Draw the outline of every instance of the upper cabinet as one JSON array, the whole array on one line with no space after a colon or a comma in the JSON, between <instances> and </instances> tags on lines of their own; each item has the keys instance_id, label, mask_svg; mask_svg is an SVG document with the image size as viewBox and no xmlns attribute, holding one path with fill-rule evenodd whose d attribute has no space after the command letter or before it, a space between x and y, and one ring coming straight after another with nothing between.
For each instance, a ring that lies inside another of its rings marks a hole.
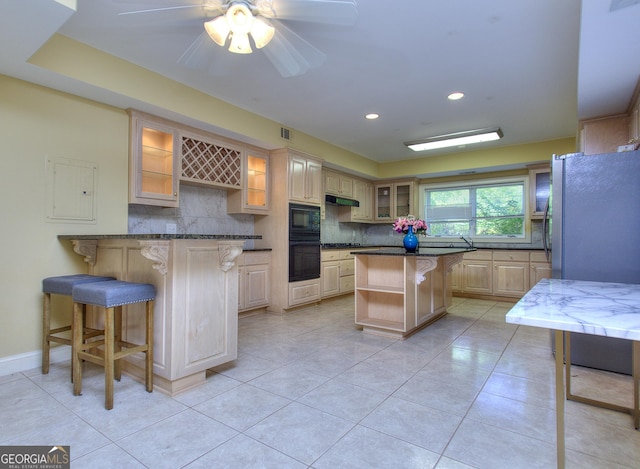
<instances>
[{"instance_id":1,"label":"upper cabinet","mask_svg":"<svg viewBox=\"0 0 640 469\"><path fill-rule=\"evenodd\" d=\"M289 150L289 169L288 173L289 183L289 200L306 204L315 205L320 205L323 199L322 188L322 164L320 160L305 154L291 150Z\"/></svg>"},{"instance_id":2,"label":"upper cabinet","mask_svg":"<svg viewBox=\"0 0 640 469\"><path fill-rule=\"evenodd\" d=\"M129 203L174 207L178 207L178 170L179 156L177 132L171 124L165 121L146 114L130 110L130 117L129 194Z\"/></svg>"},{"instance_id":3,"label":"upper cabinet","mask_svg":"<svg viewBox=\"0 0 640 469\"><path fill-rule=\"evenodd\" d=\"M399 217L415 214L416 205L414 200L416 189L415 191L416 180L403 180L401 181L379 183L375 185L374 192L374 217L376 221L392 221Z\"/></svg>"},{"instance_id":4,"label":"upper cabinet","mask_svg":"<svg viewBox=\"0 0 640 469\"><path fill-rule=\"evenodd\" d=\"M354 179L343 174L329 170L324 170L325 193L343 197L352 198L354 193Z\"/></svg>"},{"instance_id":5,"label":"upper cabinet","mask_svg":"<svg viewBox=\"0 0 640 469\"><path fill-rule=\"evenodd\" d=\"M529 183L530 201L529 201L531 217L533 219L539 219L543 218L547 202L550 194L551 182L550 164L542 164L529 166Z\"/></svg>"},{"instance_id":6,"label":"upper cabinet","mask_svg":"<svg viewBox=\"0 0 640 469\"><path fill-rule=\"evenodd\" d=\"M243 213L265 215L269 214L269 156L266 151L255 148L249 148L244 153L242 167L242 189L238 191L230 191L227 196L227 213Z\"/></svg>"},{"instance_id":7,"label":"upper cabinet","mask_svg":"<svg viewBox=\"0 0 640 469\"><path fill-rule=\"evenodd\" d=\"M618 146L627 144L630 138L629 131L630 131L629 116L625 114L616 116L585 120L580 122L580 146L579 150L586 155L617 152Z\"/></svg>"}]
</instances>

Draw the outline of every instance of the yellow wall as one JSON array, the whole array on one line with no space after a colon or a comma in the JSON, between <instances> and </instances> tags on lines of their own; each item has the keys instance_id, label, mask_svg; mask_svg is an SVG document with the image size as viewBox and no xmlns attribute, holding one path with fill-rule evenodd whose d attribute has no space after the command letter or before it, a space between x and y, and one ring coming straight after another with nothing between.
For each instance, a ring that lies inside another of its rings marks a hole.
<instances>
[{"instance_id":1,"label":"yellow wall","mask_svg":"<svg viewBox=\"0 0 640 469\"><path fill-rule=\"evenodd\" d=\"M124 111L26 83L0 75L0 185L3 195L3 202L0 206L0 219L2 223L2 238L0 270L0 358L41 351L41 280L49 276L87 271L81 257L72 252L69 242L59 242L56 235L67 233L127 233L128 157L128 116ZM97 202L98 223L94 225L49 223L45 221L45 156L81 160L98 163Z\"/></svg>"}]
</instances>

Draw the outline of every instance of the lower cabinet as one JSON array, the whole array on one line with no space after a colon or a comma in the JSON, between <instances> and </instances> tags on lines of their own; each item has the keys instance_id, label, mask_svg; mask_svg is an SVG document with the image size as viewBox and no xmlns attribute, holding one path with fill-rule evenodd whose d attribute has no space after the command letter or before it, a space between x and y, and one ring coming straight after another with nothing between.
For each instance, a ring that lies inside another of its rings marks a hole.
<instances>
[{"instance_id":1,"label":"lower cabinet","mask_svg":"<svg viewBox=\"0 0 640 469\"><path fill-rule=\"evenodd\" d=\"M465 253L462 262L453 266L451 291L466 293L471 293L492 295L492 252L485 250L479 250L473 252Z\"/></svg>"},{"instance_id":2,"label":"lower cabinet","mask_svg":"<svg viewBox=\"0 0 640 469\"><path fill-rule=\"evenodd\" d=\"M550 262L548 261L544 252L530 252L530 265L529 288L533 288L540 280L552 277L552 267Z\"/></svg>"},{"instance_id":3,"label":"lower cabinet","mask_svg":"<svg viewBox=\"0 0 640 469\"><path fill-rule=\"evenodd\" d=\"M451 277L451 285L452 291L459 294L520 298L525 294L540 280L544 278L551 278L551 265L542 251L515 250L483 250L465 253L461 263L454 265Z\"/></svg>"},{"instance_id":4,"label":"lower cabinet","mask_svg":"<svg viewBox=\"0 0 640 469\"><path fill-rule=\"evenodd\" d=\"M313 279L296 282L289 282L289 306L295 306L308 303L315 301L319 301L321 298L321 283L320 279Z\"/></svg>"},{"instance_id":5,"label":"lower cabinet","mask_svg":"<svg viewBox=\"0 0 640 469\"><path fill-rule=\"evenodd\" d=\"M238 272L238 312L240 313L260 308L265 308L269 305L271 253L262 251L246 251L237 258Z\"/></svg>"},{"instance_id":6,"label":"lower cabinet","mask_svg":"<svg viewBox=\"0 0 640 469\"><path fill-rule=\"evenodd\" d=\"M321 294L323 298L354 292L355 280L355 266L354 255L350 253L355 249L350 248L341 250L323 250L321 254L321 283L322 287Z\"/></svg>"},{"instance_id":7,"label":"lower cabinet","mask_svg":"<svg viewBox=\"0 0 640 469\"><path fill-rule=\"evenodd\" d=\"M529 251L493 251L493 294L499 296L510 296L518 298L522 297L530 288L529 275Z\"/></svg>"}]
</instances>

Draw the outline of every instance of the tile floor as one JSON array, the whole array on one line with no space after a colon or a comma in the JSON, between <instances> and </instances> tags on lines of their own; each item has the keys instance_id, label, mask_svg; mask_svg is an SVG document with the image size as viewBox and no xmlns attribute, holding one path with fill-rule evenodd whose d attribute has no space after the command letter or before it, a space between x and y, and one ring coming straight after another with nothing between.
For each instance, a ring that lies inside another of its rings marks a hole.
<instances>
[{"instance_id":1,"label":"tile floor","mask_svg":"<svg viewBox=\"0 0 640 469\"><path fill-rule=\"evenodd\" d=\"M46 377L37 369L0 378L0 445L71 445L72 468L367 468L555 468L554 368L547 331L505 324L504 316L512 304L455 298L449 315L403 342L361 333L353 325L353 299L348 295L283 316L264 314L239 320L239 360L212 372L204 385L171 398L159 392L146 393L142 385L125 376L116 386L114 410L104 410L102 369L88 364L83 377L83 396L73 397L69 380L69 363L54 364ZM640 431L634 431L631 416L573 402L566 402L567 468L607 468L638 467L640 460ZM631 401L631 378L610 374L602 388L609 398ZM574 367L574 392L589 391L589 383L603 379L600 373Z\"/></svg>"}]
</instances>

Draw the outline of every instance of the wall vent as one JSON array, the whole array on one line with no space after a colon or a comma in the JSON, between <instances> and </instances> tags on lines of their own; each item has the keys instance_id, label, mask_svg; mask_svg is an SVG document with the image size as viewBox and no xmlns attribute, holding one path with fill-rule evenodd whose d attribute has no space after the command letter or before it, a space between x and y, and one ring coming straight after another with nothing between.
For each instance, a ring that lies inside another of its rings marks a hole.
<instances>
[{"instance_id":1,"label":"wall vent","mask_svg":"<svg viewBox=\"0 0 640 469\"><path fill-rule=\"evenodd\" d=\"M280 137L284 140L291 141L292 139L292 134L291 130L287 128L281 127L280 132Z\"/></svg>"}]
</instances>

